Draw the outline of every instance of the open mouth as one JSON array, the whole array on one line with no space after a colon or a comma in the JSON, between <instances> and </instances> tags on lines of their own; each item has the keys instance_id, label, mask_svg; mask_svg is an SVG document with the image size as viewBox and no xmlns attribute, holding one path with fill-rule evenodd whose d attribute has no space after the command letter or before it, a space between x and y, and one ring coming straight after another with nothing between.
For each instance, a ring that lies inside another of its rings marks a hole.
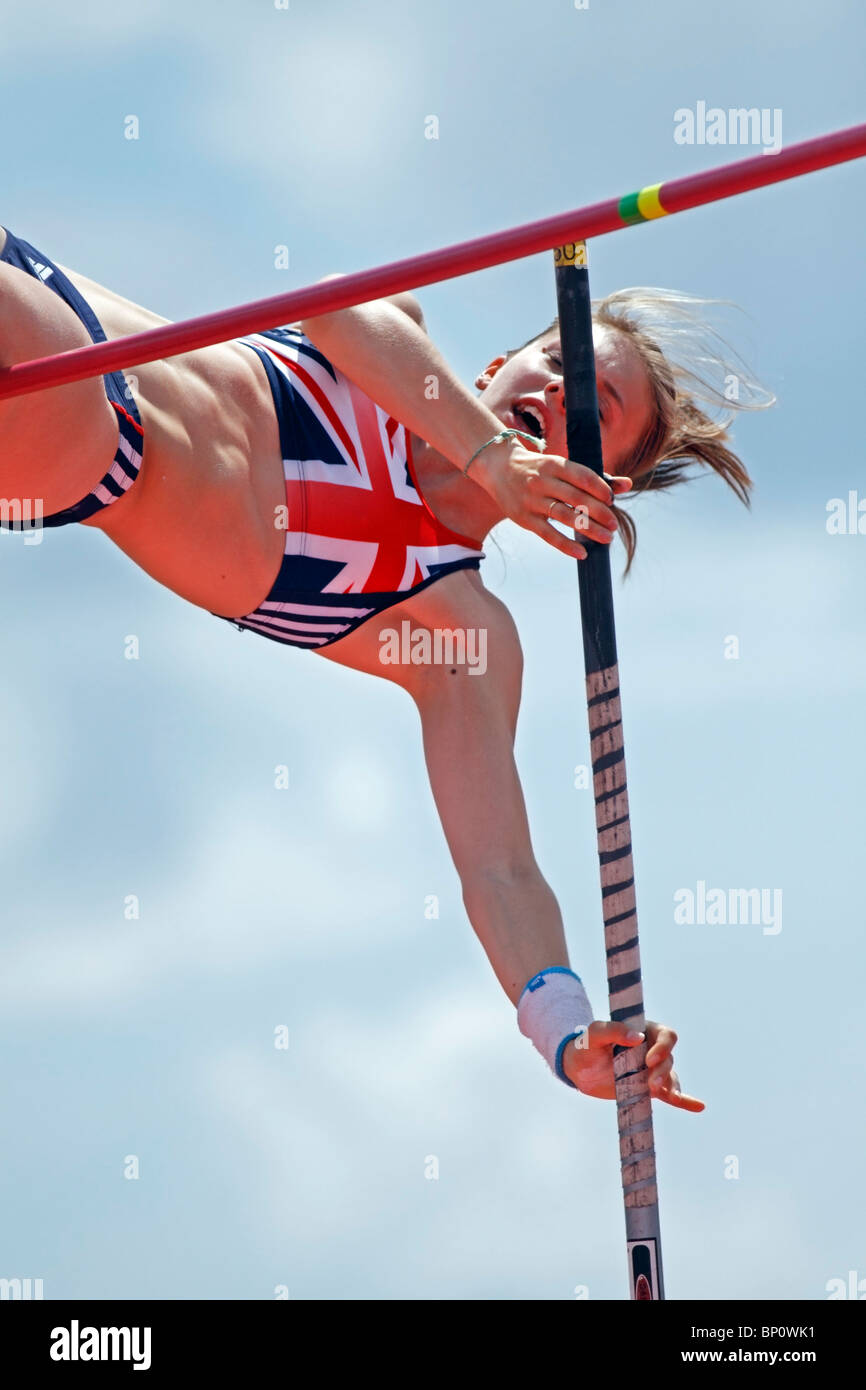
<instances>
[{"instance_id":1,"label":"open mouth","mask_svg":"<svg viewBox=\"0 0 866 1390\"><path fill-rule=\"evenodd\" d=\"M544 444L546 439L545 432L545 422L541 411L529 402L521 402L514 405L512 409L514 416L526 432L532 435Z\"/></svg>"}]
</instances>

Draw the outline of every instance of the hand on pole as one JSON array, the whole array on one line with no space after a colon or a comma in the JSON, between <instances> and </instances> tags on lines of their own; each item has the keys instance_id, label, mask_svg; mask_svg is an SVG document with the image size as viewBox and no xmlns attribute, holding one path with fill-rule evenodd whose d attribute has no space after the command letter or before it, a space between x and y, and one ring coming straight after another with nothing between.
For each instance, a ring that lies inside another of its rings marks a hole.
<instances>
[{"instance_id":1,"label":"hand on pole","mask_svg":"<svg viewBox=\"0 0 866 1390\"><path fill-rule=\"evenodd\" d=\"M613 1046L638 1047L644 1039L625 1024L595 1020L580 1040L569 1043L564 1053L562 1065L570 1081L585 1094L604 1099L615 1099ZM650 1077L650 1093L654 1099L661 1100L675 1107L697 1113L705 1109L705 1103L697 1098L683 1093L674 1066L673 1049L678 1036L672 1028L647 1020L645 1028L647 1049L646 1062Z\"/></svg>"},{"instance_id":2,"label":"hand on pole","mask_svg":"<svg viewBox=\"0 0 866 1390\"><path fill-rule=\"evenodd\" d=\"M587 552L580 540L587 539L608 545L616 535L618 524L610 505L615 498L631 489L633 480L625 476L601 477L593 470L574 461L550 454L539 454L511 439L489 448L474 461L468 476L482 487L495 500L506 517L540 537L562 553L578 559L585 559ZM552 522L564 523L575 530L574 540L562 533Z\"/></svg>"}]
</instances>

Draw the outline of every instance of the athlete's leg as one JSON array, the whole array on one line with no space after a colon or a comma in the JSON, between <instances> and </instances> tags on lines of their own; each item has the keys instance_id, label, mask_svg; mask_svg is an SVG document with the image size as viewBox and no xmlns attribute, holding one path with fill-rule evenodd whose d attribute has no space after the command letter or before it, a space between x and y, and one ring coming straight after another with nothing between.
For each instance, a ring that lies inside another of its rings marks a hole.
<instances>
[{"instance_id":1,"label":"athlete's leg","mask_svg":"<svg viewBox=\"0 0 866 1390\"><path fill-rule=\"evenodd\" d=\"M117 445L118 429L117 415L107 399L102 377L10 399L0 399L0 500L41 499L41 513L46 516L78 503L105 473ZM90 344L91 336L72 308L42 283L14 266L0 262L0 367ZM3 233L0 256L7 239Z\"/></svg>"}]
</instances>

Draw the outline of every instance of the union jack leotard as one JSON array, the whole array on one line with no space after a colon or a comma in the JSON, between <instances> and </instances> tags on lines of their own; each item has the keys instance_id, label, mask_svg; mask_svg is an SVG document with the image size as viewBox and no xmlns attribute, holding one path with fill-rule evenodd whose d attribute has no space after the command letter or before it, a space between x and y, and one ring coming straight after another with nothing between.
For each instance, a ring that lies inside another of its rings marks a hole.
<instances>
[{"instance_id":1,"label":"union jack leotard","mask_svg":"<svg viewBox=\"0 0 866 1390\"><path fill-rule=\"evenodd\" d=\"M275 585L254 611L240 618L220 618L277 641L301 647L322 647L337 640L371 617L454 570L478 567L485 553L475 541L444 526L435 517L416 486L408 432L349 380L298 329L286 328L237 340L257 353L268 375L278 422L286 489L284 558ZM143 429L132 391L122 371L103 376L106 393L118 417L118 445L111 469L80 503L38 520L40 526L55 527L87 519L119 499L136 481L142 464ZM93 310L57 264L10 231L0 260L39 280L69 304L97 343L107 336ZM0 507L0 527L22 530L31 520L8 520Z\"/></svg>"},{"instance_id":2,"label":"union jack leotard","mask_svg":"<svg viewBox=\"0 0 866 1390\"><path fill-rule=\"evenodd\" d=\"M319 647L334 642L377 613L453 571L478 566L485 553L475 541L442 525L435 517L416 486L408 432L348 379L298 329L280 329L240 340L258 353L267 372L277 413L286 486L285 551L280 573L269 594L250 615L226 620L292 646Z\"/></svg>"}]
</instances>

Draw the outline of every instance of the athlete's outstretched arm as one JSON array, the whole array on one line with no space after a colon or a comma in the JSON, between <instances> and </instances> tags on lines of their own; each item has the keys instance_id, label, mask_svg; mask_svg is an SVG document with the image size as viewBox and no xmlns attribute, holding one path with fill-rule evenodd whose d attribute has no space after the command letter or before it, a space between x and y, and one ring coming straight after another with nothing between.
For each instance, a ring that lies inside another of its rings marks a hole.
<instances>
[{"instance_id":1,"label":"athlete's outstretched arm","mask_svg":"<svg viewBox=\"0 0 866 1390\"><path fill-rule=\"evenodd\" d=\"M570 966L560 908L534 857L524 799L513 752L522 678L522 655L516 627L507 607L468 575L460 626L473 627L486 638L486 671L472 675L470 665L430 665L416 668L411 691L421 718L425 757L435 802L461 885L466 912L503 989L515 1007L526 983L552 966ZM595 1021L590 1026L587 1049L569 1044L562 1059L566 1075L578 1089L599 1098L614 1098L612 1047L635 1041L623 1024ZM674 1031L649 1020L646 1026L652 1093L678 1108L696 1111L705 1108L700 1100L682 1094L673 1065Z\"/></svg>"},{"instance_id":2,"label":"athlete's outstretched arm","mask_svg":"<svg viewBox=\"0 0 866 1390\"><path fill-rule=\"evenodd\" d=\"M525 805L513 751L522 675L522 654L516 628L507 607L484 590L475 611L462 612L460 628L472 627L486 639L485 671L473 675L471 666L429 665L413 673L413 696L421 718L425 757L434 799L461 885L466 911L503 989L515 1006L525 982L545 967L569 965L561 914L556 898L541 873L534 856Z\"/></svg>"}]
</instances>

